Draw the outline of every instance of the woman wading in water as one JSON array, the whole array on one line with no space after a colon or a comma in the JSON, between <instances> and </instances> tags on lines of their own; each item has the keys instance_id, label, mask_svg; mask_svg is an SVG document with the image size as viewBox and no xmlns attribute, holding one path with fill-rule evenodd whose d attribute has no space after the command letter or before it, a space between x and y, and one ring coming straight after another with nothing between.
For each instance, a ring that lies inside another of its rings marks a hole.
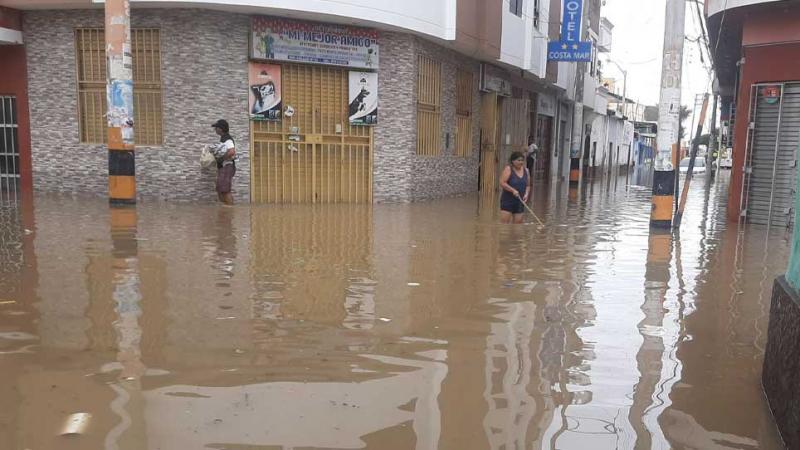
<instances>
[{"instance_id":1,"label":"woman wading in water","mask_svg":"<svg viewBox=\"0 0 800 450\"><path fill-rule=\"evenodd\" d=\"M220 201L227 205L233 205L232 186L232 181L236 171L236 161L237 159L234 140L229 133L229 125L227 121L221 119L212 124L217 135L220 136L220 143L217 147L215 154L218 170L216 185L216 190Z\"/></svg>"},{"instance_id":2,"label":"woman wading in water","mask_svg":"<svg viewBox=\"0 0 800 450\"><path fill-rule=\"evenodd\" d=\"M502 189L500 219L501 223L522 223L524 215L524 207L523 202L527 202L530 194L530 187L529 182L530 176L528 170L525 166L525 156L520 152L513 152L509 159L509 165L505 167L500 178L500 185Z\"/></svg>"}]
</instances>

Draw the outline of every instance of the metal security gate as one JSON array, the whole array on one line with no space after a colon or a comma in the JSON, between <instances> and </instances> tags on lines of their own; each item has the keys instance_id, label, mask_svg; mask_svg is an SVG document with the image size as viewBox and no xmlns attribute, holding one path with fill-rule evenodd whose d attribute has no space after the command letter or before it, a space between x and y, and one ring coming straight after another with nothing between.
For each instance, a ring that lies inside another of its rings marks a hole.
<instances>
[{"instance_id":1,"label":"metal security gate","mask_svg":"<svg viewBox=\"0 0 800 450\"><path fill-rule=\"evenodd\" d=\"M525 99L498 97L497 93L488 93L483 95L482 99L481 122L481 152L480 189L483 195L497 196L500 192L499 183L500 175L504 169L512 152L517 151L524 153L527 148L528 124L526 120L529 106L529 100Z\"/></svg>"},{"instance_id":2,"label":"metal security gate","mask_svg":"<svg viewBox=\"0 0 800 450\"><path fill-rule=\"evenodd\" d=\"M16 98L12 96L0 96L0 204L9 203L16 203L19 191L20 171L20 160L18 140L18 118L16 104Z\"/></svg>"},{"instance_id":3,"label":"metal security gate","mask_svg":"<svg viewBox=\"0 0 800 450\"><path fill-rule=\"evenodd\" d=\"M538 115L536 122L536 142L538 149L533 176L540 179L548 179L551 165L552 134L553 126L553 118L548 116Z\"/></svg>"},{"instance_id":4,"label":"metal security gate","mask_svg":"<svg viewBox=\"0 0 800 450\"><path fill-rule=\"evenodd\" d=\"M350 126L348 118L348 71L337 68L296 64L282 64L282 98L284 111L289 107L295 111L289 117L286 113L280 122L253 122L251 135L253 140L251 199L257 203L368 203L372 201L372 167L373 137L372 128L367 126Z\"/></svg>"},{"instance_id":5,"label":"metal security gate","mask_svg":"<svg viewBox=\"0 0 800 450\"><path fill-rule=\"evenodd\" d=\"M500 100L496 93L484 93L481 99L481 136L479 184L481 194L488 197L493 197L496 191L497 181L497 151L499 147L499 132L501 116L501 111L498 104Z\"/></svg>"},{"instance_id":6,"label":"metal security gate","mask_svg":"<svg viewBox=\"0 0 800 450\"><path fill-rule=\"evenodd\" d=\"M750 223L786 227L792 226L794 221L794 209L798 148L800 144L800 83L755 84L752 89L744 179L741 198L741 209L743 217Z\"/></svg>"}]
</instances>

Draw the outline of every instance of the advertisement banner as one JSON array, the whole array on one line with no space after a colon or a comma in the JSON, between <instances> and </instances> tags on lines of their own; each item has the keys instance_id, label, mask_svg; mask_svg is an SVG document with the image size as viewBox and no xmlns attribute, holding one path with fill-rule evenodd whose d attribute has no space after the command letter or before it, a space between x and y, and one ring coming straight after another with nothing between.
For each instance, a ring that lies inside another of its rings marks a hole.
<instances>
[{"instance_id":1,"label":"advertisement banner","mask_svg":"<svg viewBox=\"0 0 800 450\"><path fill-rule=\"evenodd\" d=\"M258 59L320 64L369 69L377 69L379 61L378 31L370 29L347 26L326 24L260 16L252 18L251 27L251 58Z\"/></svg>"},{"instance_id":2,"label":"advertisement banner","mask_svg":"<svg viewBox=\"0 0 800 450\"><path fill-rule=\"evenodd\" d=\"M121 130L123 144L128 145L134 145L134 119L133 108L134 104L133 93L133 83L131 79L114 79L107 86L107 102L108 106L107 121L108 127L120 128Z\"/></svg>"},{"instance_id":3,"label":"advertisement banner","mask_svg":"<svg viewBox=\"0 0 800 450\"><path fill-rule=\"evenodd\" d=\"M352 125L373 125L377 124L378 116L378 73L361 72L351 71L349 74L349 94L348 98L349 106L349 123Z\"/></svg>"},{"instance_id":4,"label":"advertisement banner","mask_svg":"<svg viewBox=\"0 0 800 450\"><path fill-rule=\"evenodd\" d=\"M771 85L761 88L761 94L767 104L775 104L779 102L781 95L781 85Z\"/></svg>"},{"instance_id":5,"label":"advertisement banner","mask_svg":"<svg viewBox=\"0 0 800 450\"><path fill-rule=\"evenodd\" d=\"M282 112L281 81L281 68L279 65L251 62L249 65L249 111L251 120L281 121Z\"/></svg>"}]
</instances>

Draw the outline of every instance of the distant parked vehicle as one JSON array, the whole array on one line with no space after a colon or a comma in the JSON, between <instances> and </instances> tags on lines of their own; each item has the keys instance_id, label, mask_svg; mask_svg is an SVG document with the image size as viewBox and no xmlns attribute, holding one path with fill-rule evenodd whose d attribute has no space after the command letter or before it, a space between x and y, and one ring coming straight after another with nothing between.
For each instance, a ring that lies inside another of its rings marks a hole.
<instances>
[{"instance_id":1,"label":"distant parked vehicle","mask_svg":"<svg viewBox=\"0 0 800 450\"><path fill-rule=\"evenodd\" d=\"M730 158L724 158L720 160L719 167L722 169L732 169L732 159Z\"/></svg>"},{"instance_id":2,"label":"distant parked vehicle","mask_svg":"<svg viewBox=\"0 0 800 450\"><path fill-rule=\"evenodd\" d=\"M705 159L700 157L696 157L694 165L693 174L702 174L706 173ZM685 158L680 161L680 165L679 167L680 173L684 174L688 172L689 162L690 164L690 158Z\"/></svg>"}]
</instances>

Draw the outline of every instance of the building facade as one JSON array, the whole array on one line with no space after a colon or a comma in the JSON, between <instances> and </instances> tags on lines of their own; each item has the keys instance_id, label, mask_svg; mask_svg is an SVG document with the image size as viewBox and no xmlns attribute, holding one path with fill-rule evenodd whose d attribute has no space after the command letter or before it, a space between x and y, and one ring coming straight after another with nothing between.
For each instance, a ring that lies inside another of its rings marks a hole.
<instances>
[{"instance_id":1,"label":"building facade","mask_svg":"<svg viewBox=\"0 0 800 450\"><path fill-rule=\"evenodd\" d=\"M511 151L525 151L531 138L539 144L535 177L543 181L563 179L572 126L572 105L575 101L575 64L546 62L547 37L557 38L562 1L451 0L436 2L348 1L332 8L328 2L271 2L268 7L258 0L201 3L181 1L132 2L131 15L137 195L173 201L205 201L214 197L214 173L200 170L199 157L202 147L217 140L209 124L221 118L228 120L238 153L234 192L238 200L260 203L348 203L417 201L481 191L494 194L497 189L497 177ZM14 153L0 156L14 165L0 169L7 184L18 190L107 195L104 5L80 0L8 1L0 13L0 54L10 67L0 75L0 97L14 107ZM593 108L597 82L594 76L584 79L582 94ZM586 36L598 37L599 20L584 20ZM585 1L585 17L599 15L599 1ZM316 50L301 50L305 38Z\"/></svg>"},{"instance_id":2,"label":"building facade","mask_svg":"<svg viewBox=\"0 0 800 450\"><path fill-rule=\"evenodd\" d=\"M733 164L727 211L729 220L783 227L791 226L794 221L795 178L798 147L800 140L800 60L797 56L800 52L800 5L792 1L710 1L705 5L712 49L716 48L714 61L719 85L718 94L721 100L723 136L727 136L726 145L732 149Z\"/></svg>"}]
</instances>

